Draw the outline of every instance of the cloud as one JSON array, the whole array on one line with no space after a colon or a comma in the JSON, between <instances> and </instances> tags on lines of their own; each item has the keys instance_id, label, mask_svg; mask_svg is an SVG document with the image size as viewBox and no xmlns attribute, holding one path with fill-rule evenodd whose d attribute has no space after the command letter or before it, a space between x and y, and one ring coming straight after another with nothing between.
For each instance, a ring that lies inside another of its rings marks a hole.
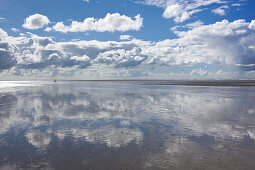
<instances>
[{"instance_id":1,"label":"cloud","mask_svg":"<svg viewBox=\"0 0 255 170\"><path fill-rule=\"evenodd\" d=\"M129 40L133 37L131 35L120 35L120 40Z\"/></svg>"},{"instance_id":2,"label":"cloud","mask_svg":"<svg viewBox=\"0 0 255 170\"><path fill-rule=\"evenodd\" d=\"M186 27L192 29L198 27L199 27L204 24L201 20L198 20L192 23L187 24L183 27Z\"/></svg>"},{"instance_id":3,"label":"cloud","mask_svg":"<svg viewBox=\"0 0 255 170\"><path fill-rule=\"evenodd\" d=\"M216 14L221 15L221 16L225 15L225 9L226 9L230 8L226 5L224 5L220 7L212 10L213 13Z\"/></svg>"},{"instance_id":4,"label":"cloud","mask_svg":"<svg viewBox=\"0 0 255 170\"><path fill-rule=\"evenodd\" d=\"M1 71L5 69L9 69L16 65L17 63L17 61L14 56L9 50L9 48L8 44L0 43L0 72ZM1 48L1 47L5 46L5 48Z\"/></svg>"},{"instance_id":5,"label":"cloud","mask_svg":"<svg viewBox=\"0 0 255 170\"><path fill-rule=\"evenodd\" d=\"M47 32L49 32L53 30L54 29L50 27L46 27L44 30Z\"/></svg>"},{"instance_id":6,"label":"cloud","mask_svg":"<svg viewBox=\"0 0 255 170\"><path fill-rule=\"evenodd\" d=\"M223 16L224 14L225 16L225 10L221 8L218 8L211 11L216 14Z\"/></svg>"},{"instance_id":7,"label":"cloud","mask_svg":"<svg viewBox=\"0 0 255 170\"><path fill-rule=\"evenodd\" d=\"M255 20L252 20L248 27L250 29L254 30L255 32Z\"/></svg>"},{"instance_id":8,"label":"cloud","mask_svg":"<svg viewBox=\"0 0 255 170\"><path fill-rule=\"evenodd\" d=\"M2 31L1 36L4 36L6 47L5 51L11 56L15 56L16 66L20 68L31 69L42 69L48 67L61 67L63 68L76 66L79 68L85 68L89 66L94 63L107 63L112 64L116 66L131 67L141 63L145 58L144 56L140 55L141 50L136 49L136 47L145 46L149 44L150 42L143 41L134 39L130 41L120 42L111 41L103 42L92 40L94 41L80 41L80 40L72 42L56 42L53 37L41 37L34 34L29 34L25 36L17 37L12 37L8 36L6 32ZM106 58L102 58L103 54L105 56L109 54L108 58L111 58L112 54L115 54L115 57L108 61L106 61ZM8 58L13 58L13 57L0 56L7 61ZM118 56L117 53L121 53ZM2 66L3 68L6 64Z\"/></svg>"},{"instance_id":9,"label":"cloud","mask_svg":"<svg viewBox=\"0 0 255 170\"><path fill-rule=\"evenodd\" d=\"M198 69L196 69L192 70L190 74L193 75L201 77L202 76L206 76L208 73L209 72L200 68Z\"/></svg>"},{"instance_id":10,"label":"cloud","mask_svg":"<svg viewBox=\"0 0 255 170\"><path fill-rule=\"evenodd\" d=\"M185 31L174 31L180 38L158 42L155 45L143 50L142 54L149 56L146 62L151 63L157 63L171 65L184 65L204 63L209 64L225 64L248 63L255 63L255 54L253 50L249 49L249 46L253 46L254 42L252 40L255 35L253 28L253 21L250 23L244 21L246 20L238 20L231 22L224 20L223 21L208 25L203 25L196 27L191 30Z\"/></svg>"},{"instance_id":11,"label":"cloud","mask_svg":"<svg viewBox=\"0 0 255 170\"><path fill-rule=\"evenodd\" d=\"M47 17L48 16L46 16L39 14L33 14L35 15L31 15L25 19L25 23L22 26L27 29L37 29L42 28L46 25L48 25L50 21Z\"/></svg>"},{"instance_id":12,"label":"cloud","mask_svg":"<svg viewBox=\"0 0 255 170\"><path fill-rule=\"evenodd\" d=\"M235 3L230 6L238 7L242 5L239 3Z\"/></svg>"},{"instance_id":13,"label":"cloud","mask_svg":"<svg viewBox=\"0 0 255 170\"><path fill-rule=\"evenodd\" d=\"M28 34L17 37L8 36L6 32L0 29L1 59L0 69L5 70L14 67L17 69L52 69L61 70L71 68L77 71L81 69L97 66L108 66L112 68L132 68L142 66L167 66L194 66L198 64L206 64L227 65L250 71L255 67L249 67L255 63L255 42L253 41L255 36L255 21L247 22L244 20L237 20L233 22L224 20L213 24L205 25L200 21L173 28L172 29L178 38L174 39L168 39L157 42L146 41L135 39L124 41L108 41L102 42L93 40L89 41L79 40L67 42L58 42L52 37L43 37L33 34ZM190 30L183 31L183 28L189 28Z\"/></svg>"},{"instance_id":14,"label":"cloud","mask_svg":"<svg viewBox=\"0 0 255 170\"><path fill-rule=\"evenodd\" d=\"M150 5L159 7L165 9L163 14L162 16L167 19L169 19L173 18L175 22L180 23L185 21L189 19L192 15L201 11L206 10L206 8L203 9L202 7L205 7L215 3L219 4L226 3L226 1L220 0L192 0L188 1L182 0L139 0L141 1L136 1L137 3L141 3L145 5Z\"/></svg>"},{"instance_id":15,"label":"cloud","mask_svg":"<svg viewBox=\"0 0 255 170\"><path fill-rule=\"evenodd\" d=\"M134 1L137 3L142 3L140 4L155 6L164 8L166 6L167 2L166 0L144 0L140 1Z\"/></svg>"},{"instance_id":16,"label":"cloud","mask_svg":"<svg viewBox=\"0 0 255 170\"><path fill-rule=\"evenodd\" d=\"M0 28L0 71L5 70L3 69L8 69L16 65L17 63L16 59L15 58L13 51L12 53L12 48L13 48L8 42L7 40L6 42L6 38L8 38L8 34Z\"/></svg>"},{"instance_id":17,"label":"cloud","mask_svg":"<svg viewBox=\"0 0 255 170\"><path fill-rule=\"evenodd\" d=\"M7 18L0 17L0 22L3 21L7 20L5 19Z\"/></svg>"},{"instance_id":18,"label":"cloud","mask_svg":"<svg viewBox=\"0 0 255 170\"><path fill-rule=\"evenodd\" d=\"M181 26L180 25L172 27L170 30L174 31L177 35L178 33L178 31L176 31L180 28L185 28L192 29L198 27L199 27L204 24L201 20L198 20L196 21L192 23L191 23Z\"/></svg>"},{"instance_id":19,"label":"cloud","mask_svg":"<svg viewBox=\"0 0 255 170\"><path fill-rule=\"evenodd\" d=\"M72 60L81 61L85 61L85 62L90 60L90 58L88 56L84 55L82 56L72 56L71 58Z\"/></svg>"},{"instance_id":20,"label":"cloud","mask_svg":"<svg viewBox=\"0 0 255 170\"><path fill-rule=\"evenodd\" d=\"M83 0L81 1L89 3L91 1L89 0Z\"/></svg>"},{"instance_id":21,"label":"cloud","mask_svg":"<svg viewBox=\"0 0 255 170\"><path fill-rule=\"evenodd\" d=\"M168 19L170 18L174 18L174 21L177 22L182 22L190 18L190 14L192 13L189 13L183 9L182 8L179 4L177 4L168 6L167 7L164 12L163 15L163 17Z\"/></svg>"},{"instance_id":22,"label":"cloud","mask_svg":"<svg viewBox=\"0 0 255 170\"><path fill-rule=\"evenodd\" d=\"M71 25L67 26L62 22L59 22L55 24L52 28L46 28L46 31L50 31L52 30L65 33L70 32L84 32L91 31L104 32L108 31L109 32L113 32L117 31L124 32L133 30L137 31L141 29L143 25L143 17L142 19L140 15L135 16L134 19L124 15L120 15L119 13L115 13L111 14L109 13L103 18L97 19L92 17L90 18L85 18L83 22L73 21L72 21Z\"/></svg>"},{"instance_id":23,"label":"cloud","mask_svg":"<svg viewBox=\"0 0 255 170\"><path fill-rule=\"evenodd\" d=\"M14 32L19 32L20 30L16 28L12 28L10 29Z\"/></svg>"},{"instance_id":24,"label":"cloud","mask_svg":"<svg viewBox=\"0 0 255 170\"><path fill-rule=\"evenodd\" d=\"M134 67L141 64L143 61L147 59L147 56L141 54L142 50L140 48L136 47L131 50L120 49L116 50L112 50L104 52L98 54L97 59L96 57L95 62L111 64L115 64L116 67Z\"/></svg>"},{"instance_id":25,"label":"cloud","mask_svg":"<svg viewBox=\"0 0 255 170\"><path fill-rule=\"evenodd\" d=\"M6 32L2 29L0 27L0 39L4 38L8 36L7 32Z\"/></svg>"},{"instance_id":26,"label":"cloud","mask_svg":"<svg viewBox=\"0 0 255 170\"><path fill-rule=\"evenodd\" d=\"M159 7L164 8L171 5L179 4L185 7L189 10L191 9L195 9L203 6L207 6L212 4L215 3L225 3L225 1L219 0L192 0L188 1L182 0L139 0L141 1L136 1L137 3L141 3L145 5L150 5Z\"/></svg>"},{"instance_id":27,"label":"cloud","mask_svg":"<svg viewBox=\"0 0 255 170\"><path fill-rule=\"evenodd\" d=\"M163 14L163 17L168 18L172 18L177 16L181 14L179 13L183 13L181 11L181 6L179 4L176 4L168 6L167 7Z\"/></svg>"}]
</instances>

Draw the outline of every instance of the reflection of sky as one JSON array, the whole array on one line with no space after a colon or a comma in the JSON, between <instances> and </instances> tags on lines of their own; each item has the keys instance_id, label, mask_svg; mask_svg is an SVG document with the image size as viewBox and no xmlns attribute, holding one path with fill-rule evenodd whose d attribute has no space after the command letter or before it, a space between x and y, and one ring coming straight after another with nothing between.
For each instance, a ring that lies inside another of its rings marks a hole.
<instances>
[{"instance_id":1,"label":"reflection of sky","mask_svg":"<svg viewBox=\"0 0 255 170\"><path fill-rule=\"evenodd\" d=\"M167 167L168 164L178 164L179 159L184 159L184 155L192 154L193 151L203 151L199 146L210 148L216 151L227 151L227 145L231 144L231 147L242 148L240 144L248 140L252 144L250 147L254 146L255 134L255 107L253 104L255 96L253 87L196 87L174 86L146 86L133 83L101 83L85 82L75 83L64 82L53 84L44 82L43 84L35 83L20 86L16 84L18 90L13 89L13 84L10 91L6 85L4 90L0 95L0 130L1 142L3 146L9 135L13 134L16 140L22 140L14 134L22 134L29 145L40 151L49 152L55 151L50 146L51 144L64 142L71 139L77 142L86 142L93 145L99 144L104 145L109 148L119 149L133 145L137 145L147 151L150 155L144 162L144 167L163 166ZM158 164L159 160L166 162ZM16 133L10 133L15 129ZM205 152L209 151L205 148ZM168 157L172 157L171 161Z\"/></svg>"}]
</instances>

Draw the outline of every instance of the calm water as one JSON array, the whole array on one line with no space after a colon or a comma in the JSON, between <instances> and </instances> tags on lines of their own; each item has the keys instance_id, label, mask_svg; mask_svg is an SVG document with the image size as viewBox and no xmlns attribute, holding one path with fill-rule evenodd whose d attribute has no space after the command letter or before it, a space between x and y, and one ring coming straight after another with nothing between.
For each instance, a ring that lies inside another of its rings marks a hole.
<instances>
[{"instance_id":1,"label":"calm water","mask_svg":"<svg viewBox=\"0 0 255 170\"><path fill-rule=\"evenodd\" d=\"M107 169L111 170L130 169L248 169L255 169L255 87L207 87L144 85L138 82L65 82L47 82L0 82L0 169Z\"/></svg>"}]
</instances>

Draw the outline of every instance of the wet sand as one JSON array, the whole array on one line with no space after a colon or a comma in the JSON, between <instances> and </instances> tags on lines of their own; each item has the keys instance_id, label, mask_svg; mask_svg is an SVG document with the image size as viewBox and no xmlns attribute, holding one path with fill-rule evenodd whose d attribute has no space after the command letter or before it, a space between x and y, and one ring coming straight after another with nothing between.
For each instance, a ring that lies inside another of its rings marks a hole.
<instances>
[{"instance_id":1,"label":"wet sand","mask_svg":"<svg viewBox=\"0 0 255 170\"><path fill-rule=\"evenodd\" d=\"M129 169L133 170L190 169L206 169L210 170L219 169L255 169L255 108L254 104L255 94L255 87L239 86L232 87L224 86L203 86L189 85L183 82L155 81L58 81L54 82L1 82L0 93L0 170L33 169L67 170L74 169L112 170ZM176 85L181 83L185 85Z\"/></svg>"}]
</instances>

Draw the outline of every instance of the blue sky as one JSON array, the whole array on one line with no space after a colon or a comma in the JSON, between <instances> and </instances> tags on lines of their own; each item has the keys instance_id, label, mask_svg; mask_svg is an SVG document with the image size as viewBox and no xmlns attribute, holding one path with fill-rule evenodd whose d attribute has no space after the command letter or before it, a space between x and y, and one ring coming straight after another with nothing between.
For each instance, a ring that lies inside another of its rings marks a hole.
<instances>
[{"instance_id":1,"label":"blue sky","mask_svg":"<svg viewBox=\"0 0 255 170\"><path fill-rule=\"evenodd\" d=\"M0 79L50 79L54 78L65 79L124 79L128 78L167 79L255 79L255 15L254 10L255 2L251 0L238 0L234 1L218 0L120 0L21 0L0 0Z\"/></svg>"}]
</instances>

